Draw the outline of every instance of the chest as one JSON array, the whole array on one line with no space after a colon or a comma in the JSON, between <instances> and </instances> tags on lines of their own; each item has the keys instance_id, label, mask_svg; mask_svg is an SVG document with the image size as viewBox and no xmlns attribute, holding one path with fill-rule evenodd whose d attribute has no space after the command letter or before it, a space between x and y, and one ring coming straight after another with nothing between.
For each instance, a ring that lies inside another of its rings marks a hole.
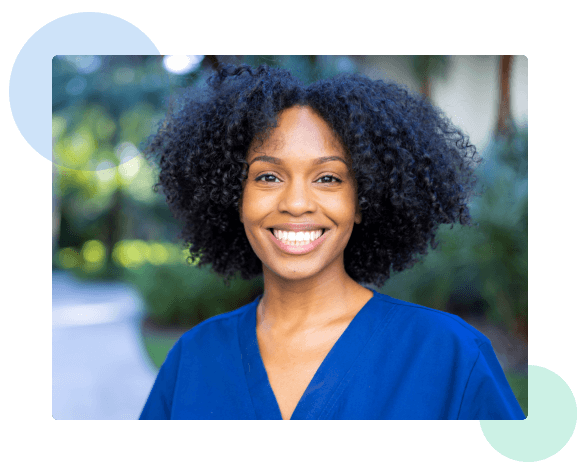
<instances>
[{"instance_id":1,"label":"chest","mask_svg":"<svg viewBox=\"0 0 579 474\"><path fill-rule=\"evenodd\" d=\"M263 363L267 373L269 382L278 404L283 419L290 419L303 394L322 363L347 326L346 324L319 331L313 331L297 334L290 337L275 337L270 334L258 334L258 342Z\"/></svg>"}]
</instances>

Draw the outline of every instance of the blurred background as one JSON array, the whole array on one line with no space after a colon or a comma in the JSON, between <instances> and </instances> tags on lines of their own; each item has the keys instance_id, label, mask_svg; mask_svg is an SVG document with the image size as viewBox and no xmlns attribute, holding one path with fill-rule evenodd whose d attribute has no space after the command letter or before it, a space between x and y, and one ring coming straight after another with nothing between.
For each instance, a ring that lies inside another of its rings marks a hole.
<instances>
[{"instance_id":1,"label":"blurred background","mask_svg":"<svg viewBox=\"0 0 579 474\"><path fill-rule=\"evenodd\" d=\"M154 193L155 172L140 155L140 147L162 119L171 99L184 87L203 85L207 77L221 64L269 64L287 68L307 83L342 72L365 74L373 79L393 80L426 96L468 134L484 160L477 171L483 193L473 201L472 214L477 226L470 228L443 226L438 233L439 247L413 268L393 276L379 291L400 299L459 315L489 337L522 409L527 415L527 57L521 56L54 56L53 61L53 100L52 123L53 157L53 415L54 419L137 419L167 352L182 333L203 320L252 301L262 290L262 280L234 280L229 289L209 270L186 263L186 247L175 238L180 228L169 212L162 195Z\"/></svg>"}]
</instances>

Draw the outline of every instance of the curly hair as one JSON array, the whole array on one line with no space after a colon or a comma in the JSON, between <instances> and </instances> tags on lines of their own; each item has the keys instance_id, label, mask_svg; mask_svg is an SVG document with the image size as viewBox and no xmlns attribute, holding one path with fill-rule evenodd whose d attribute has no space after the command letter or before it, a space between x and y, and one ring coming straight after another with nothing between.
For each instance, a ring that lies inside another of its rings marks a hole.
<instances>
[{"instance_id":1,"label":"curly hair","mask_svg":"<svg viewBox=\"0 0 579 474\"><path fill-rule=\"evenodd\" d=\"M256 68L244 66L224 66L207 80L207 87L189 90L168 113L158 132L149 138L144 155L159 167L159 180L154 189L161 187L173 216L184 223L180 237L188 244L191 259L198 259L199 265L211 265L214 271L228 280L239 272L242 278L250 279L262 274L262 265L250 245L239 217L239 205L247 170L246 156L253 139L265 140L276 125L280 112L295 105L309 106L327 122L341 141L350 158L356 182L362 223L355 226L344 254L345 271L357 282L382 286L393 272L409 268L431 247L436 248L435 234L440 224L471 225L468 204L476 183L474 170L478 154L468 138L425 98L411 93L400 85L371 80L363 76L342 74L306 86L286 70L264 66Z\"/></svg>"}]
</instances>

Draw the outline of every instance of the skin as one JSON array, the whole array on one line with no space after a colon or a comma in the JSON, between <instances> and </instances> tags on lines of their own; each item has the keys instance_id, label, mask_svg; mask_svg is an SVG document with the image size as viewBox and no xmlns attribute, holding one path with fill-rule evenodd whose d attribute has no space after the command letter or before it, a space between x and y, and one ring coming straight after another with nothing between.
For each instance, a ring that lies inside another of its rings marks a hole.
<instances>
[{"instance_id":1,"label":"skin","mask_svg":"<svg viewBox=\"0 0 579 474\"><path fill-rule=\"evenodd\" d=\"M263 264L264 295L257 311L257 335L260 352L283 418L289 419L312 377L329 351L354 317L373 295L371 291L358 284L347 275L344 266L344 252L355 224L360 224L362 217L358 207L355 179L350 171L348 154L327 123L309 107L295 106L280 113L278 124L264 143L252 143L247 158L249 168L243 191L240 209L240 218L251 246ZM303 255L295 255L282 251L271 239L270 228L283 223L300 223L314 221L327 231L325 241L312 251ZM335 157L321 163L315 161L321 157Z\"/></svg>"}]
</instances>

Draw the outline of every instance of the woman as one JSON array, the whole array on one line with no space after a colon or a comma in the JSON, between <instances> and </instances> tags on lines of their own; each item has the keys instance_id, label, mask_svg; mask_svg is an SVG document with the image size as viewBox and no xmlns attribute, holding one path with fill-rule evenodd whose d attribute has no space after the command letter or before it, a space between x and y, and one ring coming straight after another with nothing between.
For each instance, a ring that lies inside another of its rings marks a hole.
<instances>
[{"instance_id":1,"label":"woman","mask_svg":"<svg viewBox=\"0 0 579 474\"><path fill-rule=\"evenodd\" d=\"M357 76L340 76L305 86L283 69L226 67L209 79L207 89L184 98L151 141L147 154L160 159L160 182L172 212L184 223L182 236L190 245L191 256L228 279L238 272L246 279L263 274L264 294L249 305L205 321L186 333L169 352L141 415L141 419L521 419L525 418L508 384L487 338L455 316L391 298L363 285L382 286L391 272L408 268L435 243L433 234L441 223L469 224L468 200L474 187L473 163L476 153L469 140L429 103L398 86Z\"/></svg>"}]
</instances>

